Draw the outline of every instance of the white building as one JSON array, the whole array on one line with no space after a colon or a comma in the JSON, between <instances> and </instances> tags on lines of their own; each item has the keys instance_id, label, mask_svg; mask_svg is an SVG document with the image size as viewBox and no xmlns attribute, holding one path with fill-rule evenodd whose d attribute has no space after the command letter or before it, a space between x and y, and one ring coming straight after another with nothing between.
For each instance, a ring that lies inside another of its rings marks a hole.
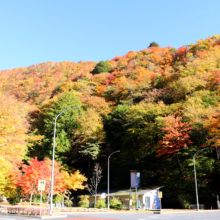
<instances>
[{"instance_id":1,"label":"white building","mask_svg":"<svg viewBox=\"0 0 220 220\"><path fill-rule=\"evenodd\" d=\"M147 209L149 210L160 209L160 198L158 198L159 187L155 187L153 188L138 188L137 191L137 208L140 209ZM126 190L121 190L112 192L109 194L110 200L110 202L112 198L115 197L121 200L123 205L128 208L129 208L129 197L130 199L130 208L132 208L132 202L131 197L136 198L136 190L134 189L128 189ZM89 199L90 203L90 207L92 207L93 202L94 204L95 196L90 196ZM97 198L101 196L101 193L97 195ZM106 200L107 202L107 197Z\"/></svg>"}]
</instances>

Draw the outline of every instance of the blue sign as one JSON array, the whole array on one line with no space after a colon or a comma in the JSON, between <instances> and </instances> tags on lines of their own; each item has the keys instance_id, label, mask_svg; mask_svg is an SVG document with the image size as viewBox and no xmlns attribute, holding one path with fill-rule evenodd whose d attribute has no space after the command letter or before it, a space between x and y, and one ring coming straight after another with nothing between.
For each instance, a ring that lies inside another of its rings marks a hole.
<instances>
[{"instance_id":1,"label":"blue sign","mask_svg":"<svg viewBox=\"0 0 220 220\"><path fill-rule=\"evenodd\" d=\"M136 187L140 187L140 173L138 171L136 174Z\"/></svg>"}]
</instances>

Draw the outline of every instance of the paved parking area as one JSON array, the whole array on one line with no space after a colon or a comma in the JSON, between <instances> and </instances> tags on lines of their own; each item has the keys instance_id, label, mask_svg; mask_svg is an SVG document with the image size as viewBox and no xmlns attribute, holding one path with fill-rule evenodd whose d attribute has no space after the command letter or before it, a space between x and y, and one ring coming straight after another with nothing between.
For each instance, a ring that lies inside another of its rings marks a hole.
<instances>
[{"instance_id":1,"label":"paved parking area","mask_svg":"<svg viewBox=\"0 0 220 220\"><path fill-rule=\"evenodd\" d=\"M56 218L56 220L109 220L152 220L156 219L161 220L220 220L220 212L203 212L183 213L161 214L156 214L144 212L140 213L137 212L129 213L130 212L124 213L117 212L113 213L110 212L108 213L64 213L67 214L67 218ZM0 216L0 220L25 220L36 219L38 218L30 217L24 217L9 215L3 215L5 216ZM54 219L51 220L55 220L55 217Z\"/></svg>"},{"instance_id":2,"label":"paved parking area","mask_svg":"<svg viewBox=\"0 0 220 220\"><path fill-rule=\"evenodd\" d=\"M97 213L84 214L80 214L70 215L65 219L72 220L110 220L114 219L121 220L151 220L156 219L167 220L220 220L220 212L195 212L191 213L181 213L163 214L143 213L102 213L96 214Z\"/></svg>"}]
</instances>

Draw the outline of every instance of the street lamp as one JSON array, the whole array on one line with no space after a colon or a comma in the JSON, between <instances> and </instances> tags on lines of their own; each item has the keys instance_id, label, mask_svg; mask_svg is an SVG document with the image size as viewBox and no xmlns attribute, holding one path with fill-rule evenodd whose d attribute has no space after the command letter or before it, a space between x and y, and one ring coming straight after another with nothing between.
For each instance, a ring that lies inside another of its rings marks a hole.
<instances>
[{"instance_id":1,"label":"street lamp","mask_svg":"<svg viewBox=\"0 0 220 220\"><path fill-rule=\"evenodd\" d=\"M120 150L116 151L109 155L108 160L108 210L109 208L109 160L112 154L113 155L115 153L120 152Z\"/></svg>"},{"instance_id":2,"label":"street lamp","mask_svg":"<svg viewBox=\"0 0 220 220\"><path fill-rule=\"evenodd\" d=\"M197 185L196 172L195 161L195 157L197 153L206 149L207 148L204 148L200 150L195 153L193 157L194 167L195 182L196 194L197 209L198 212L199 210L199 205L198 192Z\"/></svg>"},{"instance_id":3,"label":"street lamp","mask_svg":"<svg viewBox=\"0 0 220 220\"><path fill-rule=\"evenodd\" d=\"M54 182L53 184L54 180L54 164L55 150L55 146L56 130L56 122L58 118L61 114L65 112L73 109L80 108L80 106L76 107L75 107L65 110L58 114L56 118L55 117L54 130L54 134L53 147L52 162L51 180L51 191L50 206L50 215L52 215L52 211L53 207L52 209L53 201L53 188Z\"/></svg>"}]
</instances>

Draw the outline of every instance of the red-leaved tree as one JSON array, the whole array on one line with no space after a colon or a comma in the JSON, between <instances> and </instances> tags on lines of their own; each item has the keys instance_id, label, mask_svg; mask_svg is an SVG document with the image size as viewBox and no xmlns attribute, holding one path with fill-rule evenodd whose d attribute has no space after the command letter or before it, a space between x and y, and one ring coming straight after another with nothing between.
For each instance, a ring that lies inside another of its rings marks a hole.
<instances>
[{"instance_id":1,"label":"red-leaved tree","mask_svg":"<svg viewBox=\"0 0 220 220\"><path fill-rule=\"evenodd\" d=\"M30 204L32 199L32 195L41 193L38 190L38 181L41 180L46 180L46 188L44 192L43 190L43 194L47 194L49 196L51 184L51 164L49 160L50 159L48 159L44 161L38 161L36 156L35 158L32 158L29 162L30 166L24 165L22 168L22 172L25 173L21 176L16 185L21 187L22 191L23 191L22 194L27 194L31 196L30 200ZM66 189L65 180L61 177L63 177L63 172L60 171L58 166L56 162L55 164L54 181L54 194L58 194L65 191Z\"/></svg>"},{"instance_id":2,"label":"red-leaved tree","mask_svg":"<svg viewBox=\"0 0 220 220\"><path fill-rule=\"evenodd\" d=\"M181 172L184 178L185 176L182 165L180 161L178 152L183 148L187 148L189 146L194 143L190 140L190 134L189 134L192 129L192 128L188 122L182 122L182 118L181 116L177 116L173 115L166 116L164 124L166 126L160 129L164 132L163 140L159 141L157 147L158 147L157 151L156 149L157 157L164 156L169 157L173 156L172 157L176 156L176 158L180 167Z\"/></svg>"},{"instance_id":3,"label":"red-leaved tree","mask_svg":"<svg viewBox=\"0 0 220 220\"><path fill-rule=\"evenodd\" d=\"M188 122L182 122L182 117L180 116L170 115L165 118L165 119L164 125L166 126L160 129L165 133L162 140L158 142L158 150L156 151L157 155L157 157L159 157L163 155L169 156L174 154L180 150L182 148L187 147L194 143L190 140L190 136L189 134L192 129L192 128Z\"/></svg>"}]
</instances>

